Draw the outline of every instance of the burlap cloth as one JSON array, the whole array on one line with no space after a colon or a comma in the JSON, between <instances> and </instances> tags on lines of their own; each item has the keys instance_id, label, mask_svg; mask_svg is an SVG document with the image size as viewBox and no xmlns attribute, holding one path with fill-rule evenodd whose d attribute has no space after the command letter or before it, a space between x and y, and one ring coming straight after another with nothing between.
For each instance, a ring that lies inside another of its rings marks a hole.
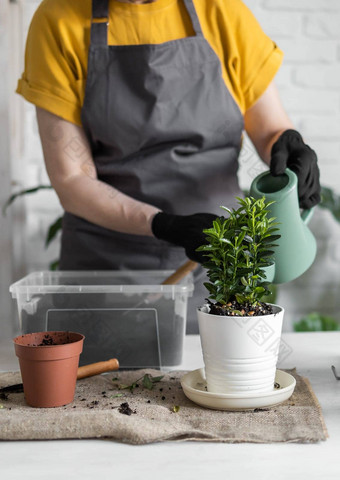
<instances>
[{"instance_id":1,"label":"burlap cloth","mask_svg":"<svg viewBox=\"0 0 340 480\"><path fill-rule=\"evenodd\" d=\"M160 372L153 370L126 371L79 380L77 384L74 402L64 407L45 409L31 408L26 405L23 393L10 394L7 399L0 399L0 439L5 440L86 438L109 438L129 444L144 444L173 440L191 440L235 443L242 442L268 443L273 442L294 442L307 443L325 440L328 436L319 404L307 379L297 375L295 370L287 370L296 378L297 382L293 396L281 405L266 409L257 409L253 411L236 412L218 411L202 408L187 399L182 390L179 379L185 372L170 372L150 390L146 389L140 380L134 391L118 389L119 384L130 384L148 372L153 376L160 376ZM21 382L20 373L0 373L0 387ZM122 413L121 403L127 403L132 410L131 415Z\"/></svg>"}]
</instances>

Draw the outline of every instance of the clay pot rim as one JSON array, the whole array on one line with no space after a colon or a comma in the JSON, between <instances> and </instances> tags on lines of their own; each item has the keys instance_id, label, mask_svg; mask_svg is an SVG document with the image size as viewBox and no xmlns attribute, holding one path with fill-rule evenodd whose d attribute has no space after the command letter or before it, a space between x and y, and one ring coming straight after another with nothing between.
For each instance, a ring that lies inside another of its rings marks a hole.
<instances>
[{"instance_id":1,"label":"clay pot rim","mask_svg":"<svg viewBox=\"0 0 340 480\"><path fill-rule=\"evenodd\" d=\"M56 348L65 347L65 345L71 345L78 342L82 341L86 338L84 335L78 332L68 331L42 331L38 332L33 332L25 334L20 335L14 338L13 339L13 343L18 346L30 349L33 348L45 349L46 348ZM37 335L37 334L54 336L52 334L69 334L78 337L71 341L63 343L51 345L22 344L19 339L33 335Z\"/></svg>"}]
</instances>

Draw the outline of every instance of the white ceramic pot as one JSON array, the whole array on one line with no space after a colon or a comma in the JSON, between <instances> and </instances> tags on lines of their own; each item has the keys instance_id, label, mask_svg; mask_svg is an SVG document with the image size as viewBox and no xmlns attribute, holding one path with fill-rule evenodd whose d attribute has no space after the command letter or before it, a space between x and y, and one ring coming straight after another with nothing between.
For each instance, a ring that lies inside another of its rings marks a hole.
<instances>
[{"instance_id":1,"label":"white ceramic pot","mask_svg":"<svg viewBox=\"0 0 340 480\"><path fill-rule=\"evenodd\" d=\"M273 304L274 314L252 317L221 316L210 314L208 305L198 309L198 322L205 368L205 372L208 392L216 393L230 393L234 394L268 392L273 389L278 355L280 345L282 325L284 311L282 307Z\"/></svg>"}]
</instances>

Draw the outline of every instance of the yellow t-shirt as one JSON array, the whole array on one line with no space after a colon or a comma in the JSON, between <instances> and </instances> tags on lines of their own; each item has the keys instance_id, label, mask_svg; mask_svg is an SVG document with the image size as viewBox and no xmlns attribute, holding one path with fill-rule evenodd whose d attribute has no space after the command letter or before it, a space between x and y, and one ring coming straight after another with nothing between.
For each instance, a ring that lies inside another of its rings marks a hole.
<instances>
[{"instance_id":1,"label":"yellow t-shirt","mask_svg":"<svg viewBox=\"0 0 340 480\"><path fill-rule=\"evenodd\" d=\"M75 124L81 125L81 110L84 98L87 70L87 62L90 39L91 11L92 0L43 0L34 15L28 32L25 56L25 69L15 91L37 106L47 110ZM205 38L221 60L223 80L243 113L256 102L271 82L282 61L282 52L264 32L248 8L239 0L193 0ZM188 13L182 0L157 0L152 3L139 4L123 3L117 0L109 0L109 22L108 43L112 45L145 44L157 44L172 40L194 35L193 28Z\"/></svg>"}]
</instances>

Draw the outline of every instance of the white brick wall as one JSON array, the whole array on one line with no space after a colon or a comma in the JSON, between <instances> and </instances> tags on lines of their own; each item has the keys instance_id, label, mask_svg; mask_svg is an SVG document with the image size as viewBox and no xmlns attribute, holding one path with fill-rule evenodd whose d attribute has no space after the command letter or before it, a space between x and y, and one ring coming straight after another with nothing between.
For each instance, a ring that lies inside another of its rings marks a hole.
<instances>
[{"instance_id":1,"label":"white brick wall","mask_svg":"<svg viewBox=\"0 0 340 480\"><path fill-rule=\"evenodd\" d=\"M283 64L276 78L282 101L285 108L295 124L311 147L316 150L319 160L322 184L331 187L340 194L340 168L339 164L340 142L340 34L340 0L244 0L248 7L252 10L265 32L278 44L285 54ZM246 188L251 183L251 177L243 164L240 174L241 184Z\"/></svg>"},{"instance_id":2,"label":"white brick wall","mask_svg":"<svg viewBox=\"0 0 340 480\"><path fill-rule=\"evenodd\" d=\"M339 173L340 133L340 21L340 0L244 0L254 13L265 31L285 52L284 63L276 79L285 108L306 140L318 152L322 184L331 187L340 193ZM26 219L23 232L26 238L22 269L28 271L47 268L48 262L56 258L58 251L57 243L46 252L43 245L47 225L61 212L56 196L51 192L43 192L25 200ZM40 144L38 139L34 108L20 99L14 99L14 104L18 106L24 119L22 158L13 158L13 181L22 187L28 187L47 180L44 169ZM240 179L242 187L248 188L252 179L265 167L259 161L253 147L246 138L240 160ZM24 44L27 27L39 0L18 0L23 17ZM322 248L326 253L320 268L327 268L327 278L333 278L331 269L339 270L340 254L330 262L327 256L328 248ZM306 310L319 308L314 292L306 306ZM339 295L333 295L332 300L332 311L340 312ZM324 279L318 280L317 272L313 269L311 279L321 290ZM334 286L335 291L339 287L340 279L336 276L337 281ZM23 52L17 52L22 65ZM16 79L13 78L12 91L16 85ZM333 237L330 241L336 243L339 239ZM17 77L21 72L22 66L17 72ZM302 292L302 286L300 282L298 287ZM333 236L336 229L333 225ZM291 310L294 317L294 306ZM313 227L318 230L317 223ZM285 286L280 291L285 292Z\"/></svg>"},{"instance_id":3,"label":"white brick wall","mask_svg":"<svg viewBox=\"0 0 340 480\"><path fill-rule=\"evenodd\" d=\"M308 11L319 12L331 12L331 13L339 11L339 4L338 0L262 0L248 0L244 2L251 7L254 3L256 4L261 3L264 9L271 10L302 12Z\"/></svg>"},{"instance_id":4,"label":"white brick wall","mask_svg":"<svg viewBox=\"0 0 340 480\"><path fill-rule=\"evenodd\" d=\"M340 195L340 27L340 0L244 0L254 13L265 31L280 47L285 52L284 62L276 78L283 104L298 129L310 145L318 153L322 185L331 187ZM327 211L317 209L311 222L310 227L317 239L318 245L317 257L311 269L298 279L289 284L278 286L278 302L284 306L286 311L284 329L289 331L292 327L292 323L311 311L316 311L335 316L340 322L340 244L339 240L340 226ZM241 181L244 187L249 186L252 178L252 172L256 166L255 155L248 155L248 161L241 164Z\"/></svg>"},{"instance_id":5,"label":"white brick wall","mask_svg":"<svg viewBox=\"0 0 340 480\"><path fill-rule=\"evenodd\" d=\"M310 38L320 40L327 40L331 39L340 40L340 31L339 27L340 21L340 13L329 14L323 13L319 15L311 14L306 15L303 19L303 34Z\"/></svg>"},{"instance_id":6,"label":"white brick wall","mask_svg":"<svg viewBox=\"0 0 340 480\"><path fill-rule=\"evenodd\" d=\"M23 273L47 269L49 264L58 258L59 252L59 243L55 242L45 249L45 238L49 226L62 212L58 199L54 191L43 190L40 192L27 196L24 201L25 220L22 226L22 235L25 239L22 247L21 257L22 269L18 265L15 271ZM14 131L14 144L21 143L21 148L14 160L12 171L16 191L21 189L33 187L37 185L50 183L44 165L36 118L35 107L14 93L13 103L18 106L17 123L21 122L22 128L20 132ZM14 55L18 56L19 67L13 76L12 90L15 90L18 79L23 69L24 51L28 27L35 11L41 0L17 0L17 4L13 8L17 9L17 16L21 19L22 31L21 46L16 49Z\"/></svg>"}]
</instances>

